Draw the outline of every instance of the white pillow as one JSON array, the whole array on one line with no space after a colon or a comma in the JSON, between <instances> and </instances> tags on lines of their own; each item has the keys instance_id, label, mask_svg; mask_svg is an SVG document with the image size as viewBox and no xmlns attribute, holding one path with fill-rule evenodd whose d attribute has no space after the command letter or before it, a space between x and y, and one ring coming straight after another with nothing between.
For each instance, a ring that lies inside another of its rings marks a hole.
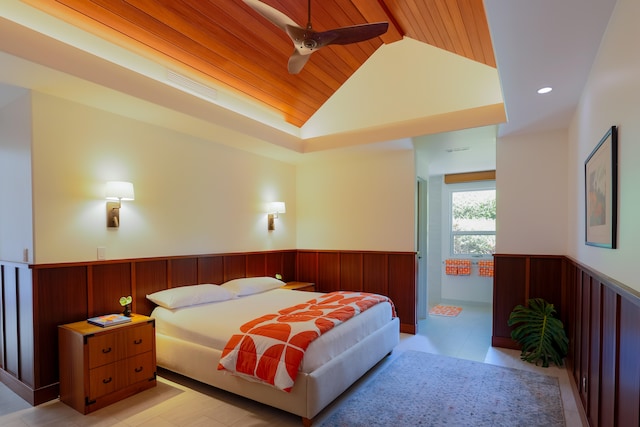
<instances>
[{"instance_id":1,"label":"white pillow","mask_svg":"<svg viewBox=\"0 0 640 427\"><path fill-rule=\"evenodd\" d=\"M192 305L229 300L234 298L234 294L229 290L217 285L209 284L198 284L200 285L181 286L160 291L147 295L146 298L158 305L169 309L173 309Z\"/></svg>"},{"instance_id":2,"label":"white pillow","mask_svg":"<svg viewBox=\"0 0 640 427\"><path fill-rule=\"evenodd\" d=\"M263 292L284 286L285 283L272 277L253 277L249 278L244 278L234 279L224 283L220 286L236 294L237 297L250 295Z\"/></svg>"}]
</instances>

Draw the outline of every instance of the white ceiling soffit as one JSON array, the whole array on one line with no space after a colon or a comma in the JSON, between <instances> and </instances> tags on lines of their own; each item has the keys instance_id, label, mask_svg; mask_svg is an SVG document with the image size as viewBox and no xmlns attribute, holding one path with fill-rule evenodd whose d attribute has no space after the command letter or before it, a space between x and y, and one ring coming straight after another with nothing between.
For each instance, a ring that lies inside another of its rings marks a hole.
<instances>
[{"instance_id":1,"label":"white ceiling soffit","mask_svg":"<svg viewBox=\"0 0 640 427\"><path fill-rule=\"evenodd\" d=\"M574 114L617 0L484 0L485 8L492 38L507 116L507 123L498 125L497 136L501 137L523 133L567 129ZM486 138L496 131L489 126L486 130L482 128L416 138L417 161L426 164L431 175L495 169L495 145ZM545 86L553 86L553 92L540 96L536 90ZM458 148L468 146L469 150L446 152L446 148Z\"/></svg>"},{"instance_id":2,"label":"white ceiling soffit","mask_svg":"<svg viewBox=\"0 0 640 427\"><path fill-rule=\"evenodd\" d=\"M525 132L563 129L567 128L575 111L614 7L617 0L484 0L486 12L493 43L501 83L503 90L508 122L499 126L499 136ZM536 94L538 89L546 86L552 87L554 91L545 95Z\"/></svg>"},{"instance_id":3,"label":"white ceiling soffit","mask_svg":"<svg viewBox=\"0 0 640 427\"><path fill-rule=\"evenodd\" d=\"M495 155L497 126L487 126L483 127L449 132L434 135L430 135L414 138L414 146L418 154L417 161L424 162L428 169L429 175L441 175L451 173L460 173L476 171L494 170L496 166L496 160Z\"/></svg>"}]
</instances>

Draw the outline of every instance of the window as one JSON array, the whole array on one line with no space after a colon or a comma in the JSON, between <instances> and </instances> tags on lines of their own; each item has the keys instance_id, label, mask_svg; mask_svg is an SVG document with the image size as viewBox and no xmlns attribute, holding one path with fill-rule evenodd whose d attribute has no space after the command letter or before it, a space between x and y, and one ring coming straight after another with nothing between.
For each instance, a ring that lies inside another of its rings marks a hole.
<instances>
[{"instance_id":1,"label":"window","mask_svg":"<svg viewBox=\"0 0 640 427\"><path fill-rule=\"evenodd\" d=\"M495 253L496 217L496 193L495 188L486 188L482 189L451 191L450 215L451 221L451 256L487 256Z\"/></svg>"}]
</instances>

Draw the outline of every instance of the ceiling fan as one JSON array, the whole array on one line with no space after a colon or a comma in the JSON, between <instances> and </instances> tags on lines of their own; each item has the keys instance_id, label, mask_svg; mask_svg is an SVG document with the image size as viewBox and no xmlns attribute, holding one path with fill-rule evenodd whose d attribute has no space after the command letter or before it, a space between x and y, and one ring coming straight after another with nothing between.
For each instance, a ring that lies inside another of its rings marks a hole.
<instances>
[{"instance_id":1,"label":"ceiling fan","mask_svg":"<svg viewBox=\"0 0 640 427\"><path fill-rule=\"evenodd\" d=\"M349 26L321 32L313 31L311 21L311 0L308 0L308 19L306 28L301 27L284 13L258 0L242 0L261 15L287 33L293 42L294 50L288 61L288 70L290 74L299 74L313 52L327 45L334 44L344 45L364 41L384 34L388 28L388 22L382 22Z\"/></svg>"}]
</instances>

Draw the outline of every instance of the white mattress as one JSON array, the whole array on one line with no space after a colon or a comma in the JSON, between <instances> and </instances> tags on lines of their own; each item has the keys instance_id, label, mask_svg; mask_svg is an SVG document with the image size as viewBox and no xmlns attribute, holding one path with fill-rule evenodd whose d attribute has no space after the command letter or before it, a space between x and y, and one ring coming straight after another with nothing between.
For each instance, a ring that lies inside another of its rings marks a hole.
<instances>
[{"instance_id":1,"label":"white mattress","mask_svg":"<svg viewBox=\"0 0 640 427\"><path fill-rule=\"evenodd\" d=\"M276 312L281 309L305 302L322 294L282 289L275 289L270 291L227 301L199 305L171 310L160 307L154 309L151 316L156 319L156 333L165 335L222 351L231 336L238 332L241 325L259 316ZM378 329L390 322L392 318L391 304L384 302L374 306L346 322L335 327L311 343L306 351L300 371L309 373L340 354Z\"/></svg>"}]
</instances>

